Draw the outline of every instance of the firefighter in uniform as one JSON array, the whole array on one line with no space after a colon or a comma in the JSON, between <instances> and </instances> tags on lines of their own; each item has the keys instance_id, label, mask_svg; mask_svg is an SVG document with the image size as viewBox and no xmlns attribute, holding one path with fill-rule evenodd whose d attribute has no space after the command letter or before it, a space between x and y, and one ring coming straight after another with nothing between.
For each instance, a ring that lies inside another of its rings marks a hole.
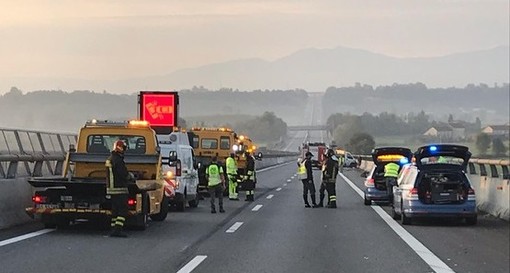
<instances>
[{"instance_id":1,"label":"firefighter in uniform","mask_svg":"<svg viewBox=\"0 0 510 273\"><path fill-rule=\"evenodd\" d=\"M393 201L393 188L396 184L396 181L400 167L399 165L393 162L390 162L384 166L384 176L386 184L389 201L391 204Z\"/></svg>"},{"instance_id":2,"label":"firefighter in uniform","mask_svg":"<svg viewBox=\"0 0 510 273\"><path fill-rule=\"evenodd\" d=\"M338 159L339 163L339 172L342 173L343 173L345 161L345 155L340 154Z\"/></svg>"},{"instance_id":3,"label":"firefighter in uniform","mask_svg":"<svg viewBox=\"0 0 510 273\"><path fill-rule=\"evenodd\" d=\"M219 209L220 213L224 213L223 202L223 190L225 186L223 167L217 163L217 157L213 157L211 164L207 167L206 172L206 176L208 183L208 188L210 195L211 213L216 213L215 204L215 197L219 199Z\"/></svg>"},{"instance_id":4,"label":"firefighter in uniform","mask_svg":"<svg viewBox=\"0 0 510 273\"><path fill-rule=\"evenodd\" d=\"M243 186L244 189L246 193L246 197L245 201L254 201L255 176L255 161L253 157L249 152L245 152L246 162L246 172L244 177Z\"/></svg>"},{"instance_id":5,"label":"firefighter in uniform","mask_svg":"<svg viewBox=\"0 0 510 273\"><path fill-rule=\"evenodd\" d=\"M237 164L235 158L235 154L231 153L229 157L226 160L226 169L228 181L229 193L229 199L232 200L239 200L238 195L237 189L238 185L237 180Z\"/></svg>"},{"instance_id":6,"label":"firefighter in uniform","mask_svg":"<svg viewBox=\"0 0 510 273\"><path fill-rule=\"evenodd\" d=\"M322 181L320 191L320 201L318 205L319 207L323 207L323 200L325 196L324 191L327 191L328 195L328 208L336 208L336 179L338 172L338 160L334 154L334 152L332 149L328 149L326 156L327 158L322 167Z\"/></svg>"},{"instance_id":7,"label":"firefighter in uniform","mask_svg":"<svg viewBox=\"0 0 510 273\"><path fill-rule=\"evenodd\" d=\"M310 151L305 154L305 159L298 162L298 175L301 180L303 184L303 198L306 209L311 207L308 201L308 192L310 192L313 208L319 207L316 203L316 191L313 179L313 174L311 162L313 155Z\"/></svg>"},{"instance_id":8,"label":"firefighter in uniform","mask_svg":"<svg viewBox=\"0 0 510 273\"><path fill-rule=\"evenodd\" d=\"M107 171L107 183L106 194L110 195L112 206L111 223L112 231L110 236L115 237L127 237L123 230L127 215L128 215L128 189L127 184L133 180L132 176L128 171L124 159L124 153L127 147L125 142L121 140L117 140L113 146L113 150L110 155L105 164Z\"/></svg>"}]
</instances>

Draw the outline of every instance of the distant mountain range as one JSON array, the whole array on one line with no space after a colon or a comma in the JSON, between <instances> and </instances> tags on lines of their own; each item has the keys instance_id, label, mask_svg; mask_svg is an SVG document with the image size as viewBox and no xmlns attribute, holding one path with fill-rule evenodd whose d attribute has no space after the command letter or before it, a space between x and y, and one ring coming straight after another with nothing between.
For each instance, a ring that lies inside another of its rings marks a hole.
<instances>
[{"instance_id":1,"label":"distant mountain range","mask_svg":"<svg viewBox=\"0 0 510 273\"><path fill-rule=\"evenodd\" d=\"M166 75L128 79L121 81L96 81L65 79L18 79L19 87L28 92L27 87L36 90L58 87L69 92L76 89L101 91L106 90L113 93L124 92L134 92L145 89L150 90L186 89L196 86L203 86L210 89L231 88L242 90L271 89L291 89L300 88L314 92L322 92L331 86L351 86L357 82L374 86L398 83L410 83L421 82L430 87L463 87L471 83L485 83L489 85L509 82L510 49L507 45L490 49L429 58L396 58L363 50L341 47L330 49L305 49L273 61L267 61L260 59L243 59L179 70ZM9 79L1 79L4 83Z\"/></svg>"}]
</instances>

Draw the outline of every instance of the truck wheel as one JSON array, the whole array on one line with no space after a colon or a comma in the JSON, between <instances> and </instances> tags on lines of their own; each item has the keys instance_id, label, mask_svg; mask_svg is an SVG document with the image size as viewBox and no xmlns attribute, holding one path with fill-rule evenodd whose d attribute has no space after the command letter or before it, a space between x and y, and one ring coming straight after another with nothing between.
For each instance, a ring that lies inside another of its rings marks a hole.
<instances>
[{"instance_id":1,"label":"truck wheel","mask_svg":"<svg viewBox=\"0 0 510 273\"><path fill-rule=\"evenodd\" d=\"M184 198L183 200L177 203L176 204L176 210L180 212L183 212L185 210L185 206L186 202Z\"/></svg>"},{"instance_id":2,"label":"truck wheel","mask_svg":"<svg viewBox=\"0 0 510 273\"><path fill-rule=\"evenodd\" d=\"M189 201L188 203L191 208L194 208L198 207L199 202L200 200L198 192L195 197L195 199Z\"/></svg>"},{"instance_id":3,"label":"truck wheel","mask_svg":"<svg viewBox=\"0 0 510 273\"><path fill-rule=\"evenodd\" d=\"M160 212L156 214L150 216L151 219L155 221L164 221L166 218L168 213L168 209L169 199L164 194L161 204L160 208Z\"/></svg>"},{"instance_id":4,"label":"truck wheel","mask_svg":"<svg viewBox=\"0 0 510 273\"><path fill-rule=\"evenodd\" d=\"M135 216L135 223L133 227L134 229L142 231L145 230L148 224L148 214L149 200L147 195L143 195L142 201L143 200L141 213Z\"/></svg>"}]
</instances>

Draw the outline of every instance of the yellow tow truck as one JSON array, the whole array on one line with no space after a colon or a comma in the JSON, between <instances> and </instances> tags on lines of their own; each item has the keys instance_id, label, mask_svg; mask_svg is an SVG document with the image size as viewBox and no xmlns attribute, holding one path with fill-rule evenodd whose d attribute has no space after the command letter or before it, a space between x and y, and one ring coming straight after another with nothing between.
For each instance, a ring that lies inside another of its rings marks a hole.
<instances>
[{"instance_id":1,"label":"yellow tow truck","mask_svg":"<svg viewBox=\"0 0 510 273\"><path fill-rule=\"evenodd\" d=\"M62 177L49 177L31 178L27 181L36 189L31 207L26 208L26 213L33 218L40 219L46 227L50 228L66 226L77 219L97 220L107 224L111 215L111 201L110 196L106 194L106 171L105 162L109 155L114 142L120 139L125 141L128 147L124 158L128 171L134 175L136 182L128 185L129 193L128 203L129 209L129 215L126 222L127 226L142 230L147 226L148 217L155 221L162 221L167 217L168 207L168 194L172 192L171 185L163 174L161 168L161 157L155 131L150 128L147 122L135 120L127 122L118 122L93 120L88 122L80 130L76 147L70 146L66 158Z\"/></svg>"},{"instance_id":2,"label":"yellow tow truck","mask_svg":"<svg viewBox=\"0 0 510 273\"><path fill-rule=\"evenodd\" d=\"M212 158L216 156L220 165L225 169L225 160L231 153L235 153L238 167L238 174L245 174L246 162L245 152L249 152L253 155L255 155L257 148L249 137L244 135L239 135L229 128L215 128L193 127L190 132L192 141L192 145L194 149L196 158L199 165L199 192L207 191L207 182L205 178L205 169L210 163ZM259 153L255 156L256 160L261 158L263 154Z\"/></svg>"}]
</instances>

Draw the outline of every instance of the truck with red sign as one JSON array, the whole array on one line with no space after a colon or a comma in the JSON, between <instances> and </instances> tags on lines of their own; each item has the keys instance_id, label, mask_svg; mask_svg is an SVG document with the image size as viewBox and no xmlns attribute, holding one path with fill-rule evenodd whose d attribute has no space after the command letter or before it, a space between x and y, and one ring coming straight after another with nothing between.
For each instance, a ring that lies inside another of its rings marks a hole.
<instances>
[{"instance_id":1,"label":"truck with red sign","mask_svg":"<svg viewBox=\"0 0 510 273\"><path fill-rule=\"evenodd\" d=\"M307 142L302 145L301 152L301 157L304 158L307 152L311 152L313 154L312 161L312 167L321 168L322 164L325 159L325 155L327 151L327 147L325 143L319 142Z\"/></svg>"},{"instance_id":2,"label":"truck with red sign","mask_svg":"<svg viewBox=\"0 0 510 273\"><path fill-rule=\"evenodd\" d=\"M65 160L63 176L59 178L51 177L31 178L27 181L36 189L33 198L33 205L25 209L28 215L42 221L46 227L66 226L77 219L100 220L104 223L108 223L111 216L111 197L106 194L106 170L105 163L110 154L110 148L116 140L123 140L127 146L124 157L128 171L134 175L135 182L128 185L129 192L128 203L129 209L126 225L142 230L146 228L148 217L155 221L162 221L167 217L169 197L173 197L174 191L172 185L164 175L161 169L161 157L155 131L151 129L147 122L142 121L118 122L93 120L88 122L80 130L76 147L71 146Z\"/></svg>"}]
</instances>

